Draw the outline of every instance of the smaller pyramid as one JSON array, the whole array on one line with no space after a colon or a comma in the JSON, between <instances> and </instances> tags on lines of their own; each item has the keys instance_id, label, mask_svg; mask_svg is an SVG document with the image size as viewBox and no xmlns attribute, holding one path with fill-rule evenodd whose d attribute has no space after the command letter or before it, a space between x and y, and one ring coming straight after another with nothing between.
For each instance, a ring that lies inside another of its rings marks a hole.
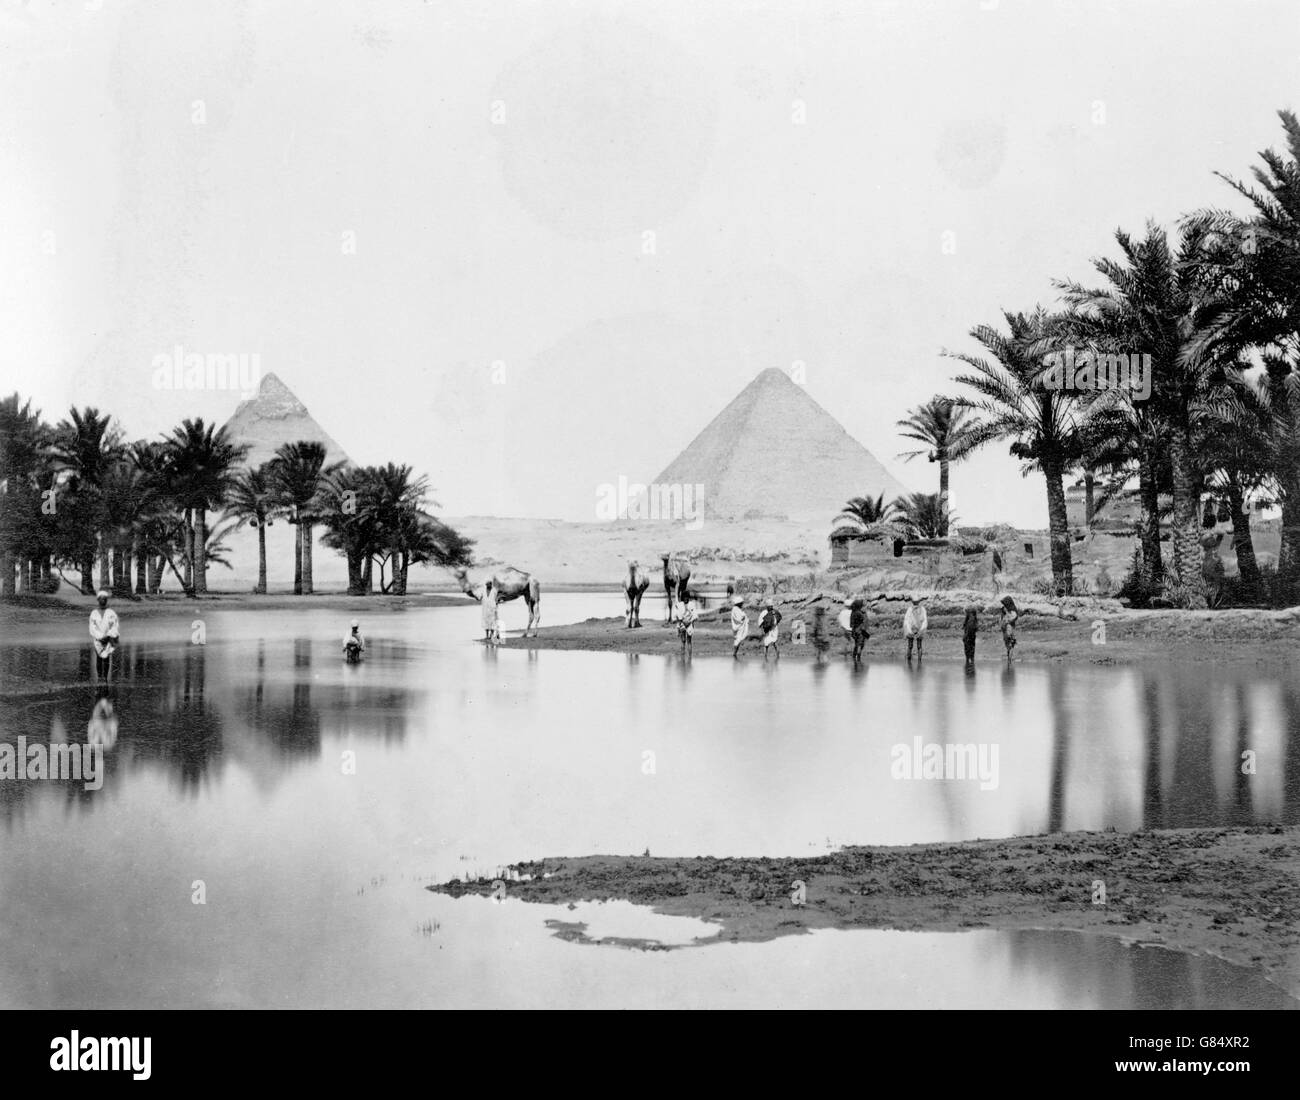
<instances>
[{"instance_id":1,"label":"smaller pyramid","mask_svg":"<svg viewBox=\"0 0 1300 1100\"><path fill-rule=\"evenodd\" d=\"M866 447L853 438L827 411L779 369L770 368L759 373L655 480L659 484L702 484L703 511L706 518L726 520L766 517L830 524L850 497L884 495L887 501L908 492Z\"/></svg>"},{"instance_id":2,"label":"smaller pyramid","mask_svg":"<svg viewBox=\"0 0 1300 1100\"><path fill-rule=\"evenodd\" d=\"M255 467L271 459L279 447L287 443L306 441L319 442L325 446L328 463L352 461L339 444L320 427L303 404L275 374L267 373L261 380L257 394L241 403L224 426L232 441L249 445L250 449L244 461L250 467Z\"/></svg>"}]
</instances>

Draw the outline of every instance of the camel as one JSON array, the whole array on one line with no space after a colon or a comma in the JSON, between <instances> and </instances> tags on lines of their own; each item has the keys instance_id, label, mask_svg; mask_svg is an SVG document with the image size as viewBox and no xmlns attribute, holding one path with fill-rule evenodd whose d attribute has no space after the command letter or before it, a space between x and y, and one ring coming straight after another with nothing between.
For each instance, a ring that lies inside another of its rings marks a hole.
<instances>
[{"instance_id":1,"label":"camel","mask_svg":"<svg viewBox=\"0 0 1300 1100\"><path fill-rule=\"evenodd\" d=\"M540 582L530 574L508 565L493 572L491 578L494 597L498 605L522 597L528 607L529 619L523 636L527 637L529 632L540 626ZM483 596L483 587L470 585L466 569L461 568L453 571L462 590L481 603Z\"/></svg>"},{"instance_id":2,"label":"camel","mask_svg":"<svg viewBox=\"0 0 1300 1100\"><path fill-rule=\"evenodd\" d=\"M666 623L671 623L675 617L676 604L684 601L688 590L688 584L691 573L689 564L681 559L673 560L670 554L660 554L663 564L663 581L666 594Z\"/></svg>"},{"instance_id":3,"label":"camel","mask_svg":"<svg viewBox=\"0 0 1300 1100\"><path fill-rule=\"evenodd\" d=\"M639 615L642 598L650 583L649 576L639 569L638 561L632 560L628 564L628 568L623 585L626 597L626 624L628 628L640 628L641 624Z\"/></svg>"}]
</instances>

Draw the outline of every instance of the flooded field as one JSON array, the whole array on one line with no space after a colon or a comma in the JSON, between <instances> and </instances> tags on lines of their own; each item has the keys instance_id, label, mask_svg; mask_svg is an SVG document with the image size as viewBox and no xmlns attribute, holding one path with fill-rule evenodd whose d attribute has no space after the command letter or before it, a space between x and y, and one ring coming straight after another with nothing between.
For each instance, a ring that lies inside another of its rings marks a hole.
<instances>
[{"instance_id":1,"label":"flooded field","mask_svg":"<svg viewBox=\"0 0 1300 1100\"><path fill-rule=\"evenodd\" d=\"M560 925L588 923L588 935L687 944L710 937L709 925L613 904L565 908L432 896L423 885L541 856L605 854L803 856L850 844L903 844L1047 832L1300 821L1300 686L1245 671L983 663L969 676L958 663L772 664L595 653L491 651L478 646L478 606L384 612L363 620L368 659L347 667L338 653L347 621L337 613L214 611L203 617L204 644L194 644L192 614L123 621L124 673L105 706L90 683L80 624L53 620L0 646L0 674L71 686L0 710L0 741L103 743L103 788L72 781L0 782L0 1006L546 1005L712 1004L1119 1007L1272 1006L1287 999L1252 972L1203 958L1062 933L821 932L774 942L646 952L565 942ZM974 745L978 767L962 778L903 777L930 744ZM617 597L547 595L548 623L618 612ZM522 626L522 608L505 608L506 628ZM1247 751L1257 764L1247 783L1238 764Z\"/></svg>"}]
</instances>

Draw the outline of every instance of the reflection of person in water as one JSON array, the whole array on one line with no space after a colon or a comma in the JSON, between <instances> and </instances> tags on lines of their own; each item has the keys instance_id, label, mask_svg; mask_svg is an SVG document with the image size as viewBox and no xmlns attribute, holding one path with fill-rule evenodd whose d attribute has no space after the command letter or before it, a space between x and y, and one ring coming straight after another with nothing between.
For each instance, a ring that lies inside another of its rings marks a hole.
<instances>
[{"instance_id":1,"label":"reflection of person in water","mask_svg":"<svg viewBox=\"0 0 1300 1100\"><path fill-rule=\"evenodd\" d=\"M87 727L88 743L93 745L98 744L109 750L114 747L118 734L118 721L111 697L106 692L99 695Z\"/></svg>"},{"instance_id":2,"label":"reflection of person in water","mask_svg":"<svg viewBox=\"0 0 1300 1100\"><path fill-rule=\"evenodd\" d=\"M103 683L111 682L113 658L119 644L119 621L116 611L108 607L109 594L107 590L100 590L97 595L97 608L91 612L89 619L89 630L95 655L96 677Z\"/></svg>"}]
</instances>

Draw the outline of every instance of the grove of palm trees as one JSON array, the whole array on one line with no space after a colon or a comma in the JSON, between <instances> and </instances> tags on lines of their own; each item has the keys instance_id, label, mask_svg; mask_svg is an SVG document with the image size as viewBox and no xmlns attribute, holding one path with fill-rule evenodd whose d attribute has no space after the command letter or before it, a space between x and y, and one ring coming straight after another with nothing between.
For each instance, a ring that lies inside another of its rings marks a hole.
<instances>
[{"instance_id":1,"label":"grove of palm trees","mask_svg":"<svg viewBox=\"0 0 1300 1100\"><path fill-rule=\"evenodd\" d=\"M1264 151L1248 182L1224 173L1222 182L1251 208L1244 216L1212 207L1187 212L1169 229L1150 221L1140 236L1116 230L1116 254L1095 259L1096 285L1057 279L1058 303L1005 314L997 323L978 323L968 333L980 350L946 352L963 366L954 396L937 396L899 422L900 434L925 446L904 457L924 456L940 465L939 491L890 502L851 501L844 517L871 532L890 522L916 538L948 535L949 467L982 447L1004 445L1025 471L1042 477L1045 491L1054 589L1063 596L1076 593L1073 542L1066 511L1065 479L1081 475L1089 491L1088 521L1105 502L1135 491L1140 514L1134 533L1138 546L1123 592L1137 606L1205 607L1211 587L1218 597L1217 555L1203 543L1202 530L1229 512L1239 573L1230 591L1238 605L1288 606L1300 602L1300 123L1290 111L1280 111L1285 149ZM1084 386L1060 386L1048 364L1067 349L1072 360L1102 363L1108 356L1143 357L1150 366L1149 390L1132 383L1096 384L1091 366ZM1250 515L1280 508L1281 546L1275 568L1261 569L1253 546Z\"/></svg>"},{"instance_id":2,"label":"grove of palm trees","mask_svg":"<svg viewBox=\"0 0 1300 1100\"><path fill-rule=\"evenodd\" d=\"M53 426L16 393L0 401L0 591L6 596L52 594L65 582L85 595L106 588L116 597L135 598L157 594L166 585L189 596L206 595L213 566L228 566L231 542L244 527L257 532L260 574L253 594L267 594L266 528L278 521L294 525L293 594L313 593L313 529L318 524L326 529L325 543L347 557L350 595L405 594L410 566L425 563L455 567L469 562L470 542L429 512L428 481L407 466L358 467L327 462L323 445L311 440L281 445L274 458L253 468L242 464L248 447L202 419L187 419L163 439L127 441L108 415L95 408L70 409L68 417Z\"/></svg>"}]
</instances>

